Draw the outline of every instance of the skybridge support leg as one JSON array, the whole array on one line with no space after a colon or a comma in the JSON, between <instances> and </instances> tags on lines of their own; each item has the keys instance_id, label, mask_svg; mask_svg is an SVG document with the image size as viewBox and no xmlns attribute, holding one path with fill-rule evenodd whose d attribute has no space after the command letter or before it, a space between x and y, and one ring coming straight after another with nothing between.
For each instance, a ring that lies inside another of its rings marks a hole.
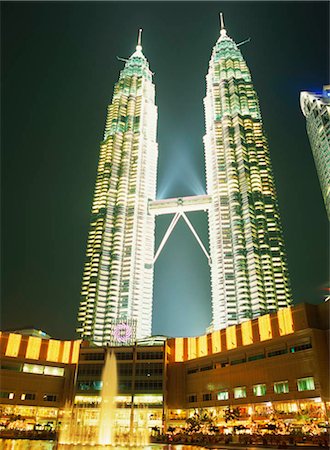
<instances>
[{"instance_id":1,"label":"skybridge support leg","mask_svg":"<svg viewBox=\"0 0 330 450\"><path fill-rule=\"evenodd\" d=\"M206 250L202 242L194 228L190 221L184 212L183 211L182 216L193 234L195 237L202 250L206 256L210 265L211 265L211 260L210 256Z\"/></svg>"},{"instance_id":2,"label":"skybridge support leg","mask_svg":"<svg viewBox=\"0 0 330 450\"><path fill-rule=\"evenodd\" d=\"M155 263L164 246L173 230L176 225L178 221L181 216L181 212L177 212L174 216L162 240L154 257L153 263Z\"/></svg>"}]
</instances>

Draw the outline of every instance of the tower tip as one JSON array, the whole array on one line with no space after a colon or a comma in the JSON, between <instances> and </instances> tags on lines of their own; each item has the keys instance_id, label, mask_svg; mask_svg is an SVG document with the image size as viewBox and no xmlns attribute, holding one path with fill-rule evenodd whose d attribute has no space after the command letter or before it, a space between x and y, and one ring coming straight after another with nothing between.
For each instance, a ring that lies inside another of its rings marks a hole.
<instances>
[{"instance_id":1,"label":"tower tip","mask_svg":"<svg viewBox=\"0 0 330 450\"><path fill-rule=\"evenodd\" d=\"M141 52L142 48L142 31L143 31L141 27L138 32L138 40L136 48L136 50L140 50Z\"/></svg>"},{"instance_id":2,"label":"tower tip","mask_svg":"<svg viewBox=\"0 0 330 450\"><path fill-rule=\"evenodd\" d=\"M220 34L222 35L226 35L226 31L224 21L224 16L222 12L221 11L219 15L220 17Z\"/></svg>"}]
</instances>

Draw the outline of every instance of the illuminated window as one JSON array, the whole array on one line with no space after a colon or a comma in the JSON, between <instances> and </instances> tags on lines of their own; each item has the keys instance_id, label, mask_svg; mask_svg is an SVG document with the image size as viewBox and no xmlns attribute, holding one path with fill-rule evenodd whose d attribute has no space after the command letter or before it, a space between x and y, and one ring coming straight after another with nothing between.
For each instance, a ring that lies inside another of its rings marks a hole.
<instances>
[{"instance_id":1,"label":"illuminated window","mask_svg":"<svg viewBox=\"0 0 330 450\"><path fill-rule=\"evenodd\" d=\"M21 400L35 400L36 396L36 394L32 393L23 393L21 396Z\"/></svg>"},{"instance_id":2,"label":"illuminated window","mask_svg":"<svg viewBox=\"0 0 330 450\"><path fill-rule=\"evenodd\" d=\"M236 331L236 327L237 326L233 325L226 328L226 336L227 350L229 350L237 347Z\"/></svg>"},{"instance_id":3,"label":"illuminated window","mask_svg":"<svg viewBox=\"0 0 330 450\"><path fill-rule=\"evenodd\" d=\"M197 357L196 340L196 338L194 337L189 337L188 340L188 359L193 359Z\"/></svg>"},{"instance_id":4,"label":"illuminated window","mask_svg":"<svg viewBox=\"0 0 330 450\"><path fill-rule=\"evenodd\" d=\"M275 382L274 385L274 392L277 394L287 393L289 392L289 388L288 381L282 381L280 382Z\"/></svg>"},{"instance_id":5,"label":"illuminated window","mask_svg":"<svg viewBox=\"0 0 330 450\"><path fill-rule=\"evenodd\" d=\"M50 402L56 402L57 400L57 396L53 394L45 394L43 397L43 401Z\"/></svg>"},{"instance_id":6,"label":"illuminated window","mask_svg":"<svg viewBox=\"0 0 330 450\"><path fill-rule=\"evenodd\" d=\"M60 346L61 342L58 340L49 340L48 342L47 361L49 361L58 362L59 356Z\"/></svg>"},{"instance_id":7,"label":"illuminated window","mask_svg":"<svg viewBox=\"0 0 330 450\"><path fill-rule=\"evenodd\" d=\"M306 377L304 378L298 379L297 382L298 391L302 391L315 390L315 386L314 379L313 377Z\"/></svg>"},{"instance_id":8,"label":"illuminated window","mask_svg":"<svg viewBox=\"0 0 330 450\"><path fill-rule=\"evenodd\" d=\"M234 394L234 398L236 399L241 398L245 398L247 394L246 393L246 387L238 387L233 389Z\"/></svg>"},{"instance_id":9,"label":"illuminated window","mask_svg":"<svg viewBox=\"0 0 330 450\"><path fill-rule=\"evenodd\" d=\"M71 341L65 341L63 344L62 362L65 363L69 363L70 354L71 346Z\"/></svg>"},{"instance_id":10,"label":"illuminated window","mask_svg":"<svg viewBox=\"0 0 330 450\"><path fill-rule=\"evenodd\" d=\"M226 390L221 390L223 391L219 391L217 395L217 400L228 400L229 398L229 392Z\"/></svg>"},{"instance_id":11,"label":"illuminated window","mask_svg":"<svg viewBox=\"0 0 330 450\"><path fill-rule=\"evenodd\" d=\"M78 341L74 341L73 350L72 352L71 363L74 364L78 363L79 357L79 352L80 348L81 340L76 340ZM103 353L102 356L103 357L104 357Z\"/></svg>"},{"instance_id":12,"label":"illuminated window","mask_svg":"<svg viewBox=\"0 0 330 450\"><path fill-rule=\"evenodd\" d=\"M198 355L199 357L206 356L207 354L207 336L205 335L201 336L200 336L197 338L198 342Z\"/></svg>"},{"instance_id":13,"label":"illuminated window","mask_svg":"<svg viewBox=\"0 0 330 450\"><path fill-rule=\"evenodd\" d=\"M162 395L154 394L152 395L135 395L134 398L134 404L153 404L158 405L162 403L163 401L163 397ZM130 402L131 400L131 398L130 397L126 397L126 402ZM115 399L118 401L120 401L116 399L118 398Z\"/></svg>"},{"instance_id":14,"label":"illuminated window","mask_svg":"<svg viewBox=\"0 0 330 450\"><path fill-rule=\"evenodd\" d=\"M7 399L13 399L14 397L14 393L10 392L6 392L2 391L1 393L0 391L0 398Z\"/></svg>"},{"instance_id":15,"label":"illuminated window","mask_svg":"<svg viewBox=\"0 0 330 450\"><path fill-rule=\"evenodd\" d=\"M183 361L183 341L184 343L183 338L175 338L175 361L178 362Z\"/></svg>"},{"instance_id":16,"label":"illuminated window","mask_svg":"<svg viewBox=\"0 0 330 450\"><path fill-rule=\"evenodd\" d=\"M28 343L26 353L26 358L29 359L38 359L39 357L42 339L37 337L30 336L28 340Z\"/></svg>"},{"instance_id":17,"label":"illuminated window","mask_svg":"<svg viewBox=\"0 0 330 450\"><path fill-rule=\"evenodd\" d=\"M59 376L64 376L64 368L48 366L45 366L44 370L44 374L46 375Z\"/></svg>"},{"instance_id":18,"label":"illuminated window","mask_svg":"<svg viewBox=\"0 0 330 450\"><path fill-rule=\"evenodd\" d=\"M253 385L253 394L256 396L261 396L266 395L266 385L264 384Z\"/></svg>"},{"instance_id":19,"label":"illuminated window","mask_svg":"<svg viewBox=\"0 0 330 450\"><path fill-rule=\"evenodd\" d=\"M258 317L259 332L260 336L260 341L262 341L267 340L272 338L271 323L269 314Z\"/></svg>"},{"instance_id":20,"label":"illuminated window","mask_svg":"<svg viewBox=\"0 0 330 450\"><path fill-rule=\"evenodd\" d=\"M279 309L277 313L279 325L279 332L281 336L289 334L294 332L292 314L291 308L290 307L288 308Z\"/></svg>"},{"instance_id":21,"label":"illuminated window","mask_svg":"<svg viewBox=\"0 0 330 450\"><path fill-rule=\"evenodd\" d=\"M211 336L212 342L212 353L216 353L221 351L221 337L220 330L216 330L218 331L214 331Z\"/></svg>"},{"instance_id":22,"label":"illuminated window","mask_svg":"<svg viewBox=\"0 0 330 450\"><path fill-rule=\"evenodd\" d=\"M44 366L43 365L29 364L24 364L23 367L23 372L38 374L43 374L44 370Z\"/></svg>"},{"instance_id":23,"label":"illuminated window","mask_svg":"<svg viewBox=\"0 0 330 450\"><path fill-rule=\"evenodd\" d=\"M252 326L251 321L246 321L241 324L242 341L243 345L249 345L253 343L253 341Z\"/></svg>"},{"instance_id":24,"label":"illuminated window","mask_svg":"<svg viewBox=\"0 0 330 450\"><path fill-rule=\"evenodd\" d=\"M18 334L16 334L10 333L9 336L6 351L5 355L11 357L17 357L19 352L20 345L22 336Z\"/></svg>"}]
</instances>

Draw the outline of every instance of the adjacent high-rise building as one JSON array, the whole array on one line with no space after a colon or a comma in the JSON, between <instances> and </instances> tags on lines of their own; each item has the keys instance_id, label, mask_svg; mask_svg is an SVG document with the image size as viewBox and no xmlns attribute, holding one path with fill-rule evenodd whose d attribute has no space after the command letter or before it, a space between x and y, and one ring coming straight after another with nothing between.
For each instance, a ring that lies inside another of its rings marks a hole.
<instances>
[{"instance_id":1,"label":"adjacent high-rise building","mask_svg":"<svg viewBox=\"0 0 330 450\"><path fill-rule=\"evenodd\" d=\"M302 111L306 119L306 126L317 171L326 208L329 220L330 220L330 85L323 87L323 93L301 92L300 101Z\"/></svg>"},{"instance_id":2,"label":"adjacent high-rise building","mask_svg":"<svg viewBox=\"0 0 330 450\"><path fill-rule=\"evenodd\" d=\"M148 62L142 51L140 30L138 44L132 56L127 60L115 86L112 101L108 108L104 137L101 143L99 160L84 270L80 306L78 317L79 325L77 331L83 338L101 345L115 341L124 342L151 334L154 239L154 216L148 215L148 201L155 198L158 147L156 142L157 110L155 103L155 90Z\"/></svg>"},{"instance_id":3,"label":"adjacent high-rise building","mask_svg":"<svg viewBox=\"0 0 330 450\"><path fill-rule=\"evenodd\" d=\"M257 95L253 85L250 72L237 44L228 36L221 15L221 27L220 36L213 49L206 80L207 84L206 96L204 100L205 109L206 131L204 138L206 165L207 192L213 199L209 211L209 227L212 293L212 325L215 330L291 305L291 294L286 256L270 158Z\"/></svg>"}]
</instances>

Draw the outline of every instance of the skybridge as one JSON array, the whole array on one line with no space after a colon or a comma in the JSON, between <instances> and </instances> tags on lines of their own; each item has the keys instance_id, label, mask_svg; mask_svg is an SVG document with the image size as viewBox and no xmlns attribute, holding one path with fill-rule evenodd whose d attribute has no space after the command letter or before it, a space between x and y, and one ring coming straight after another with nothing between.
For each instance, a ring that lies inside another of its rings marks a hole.
<instances>
[{"instance_id":1,"label":"skybridge","mask_svg":"<svg viewBox=\"0 0 330 450\"><path fill-rule=\"evenodd\" d=\"M212 201L211 196L207 195L200 195L194 196L173 198L149 201L148 210L149 214L156 216L168 214L175 214L157 250L154 257L153 263L155 263L162 250L180 218L183 218L197 241L208 260L210 266L211 264L211 258L192 224L186 214L187 212L206 211L210 209Z\"/></svg>"}]
</instances>

